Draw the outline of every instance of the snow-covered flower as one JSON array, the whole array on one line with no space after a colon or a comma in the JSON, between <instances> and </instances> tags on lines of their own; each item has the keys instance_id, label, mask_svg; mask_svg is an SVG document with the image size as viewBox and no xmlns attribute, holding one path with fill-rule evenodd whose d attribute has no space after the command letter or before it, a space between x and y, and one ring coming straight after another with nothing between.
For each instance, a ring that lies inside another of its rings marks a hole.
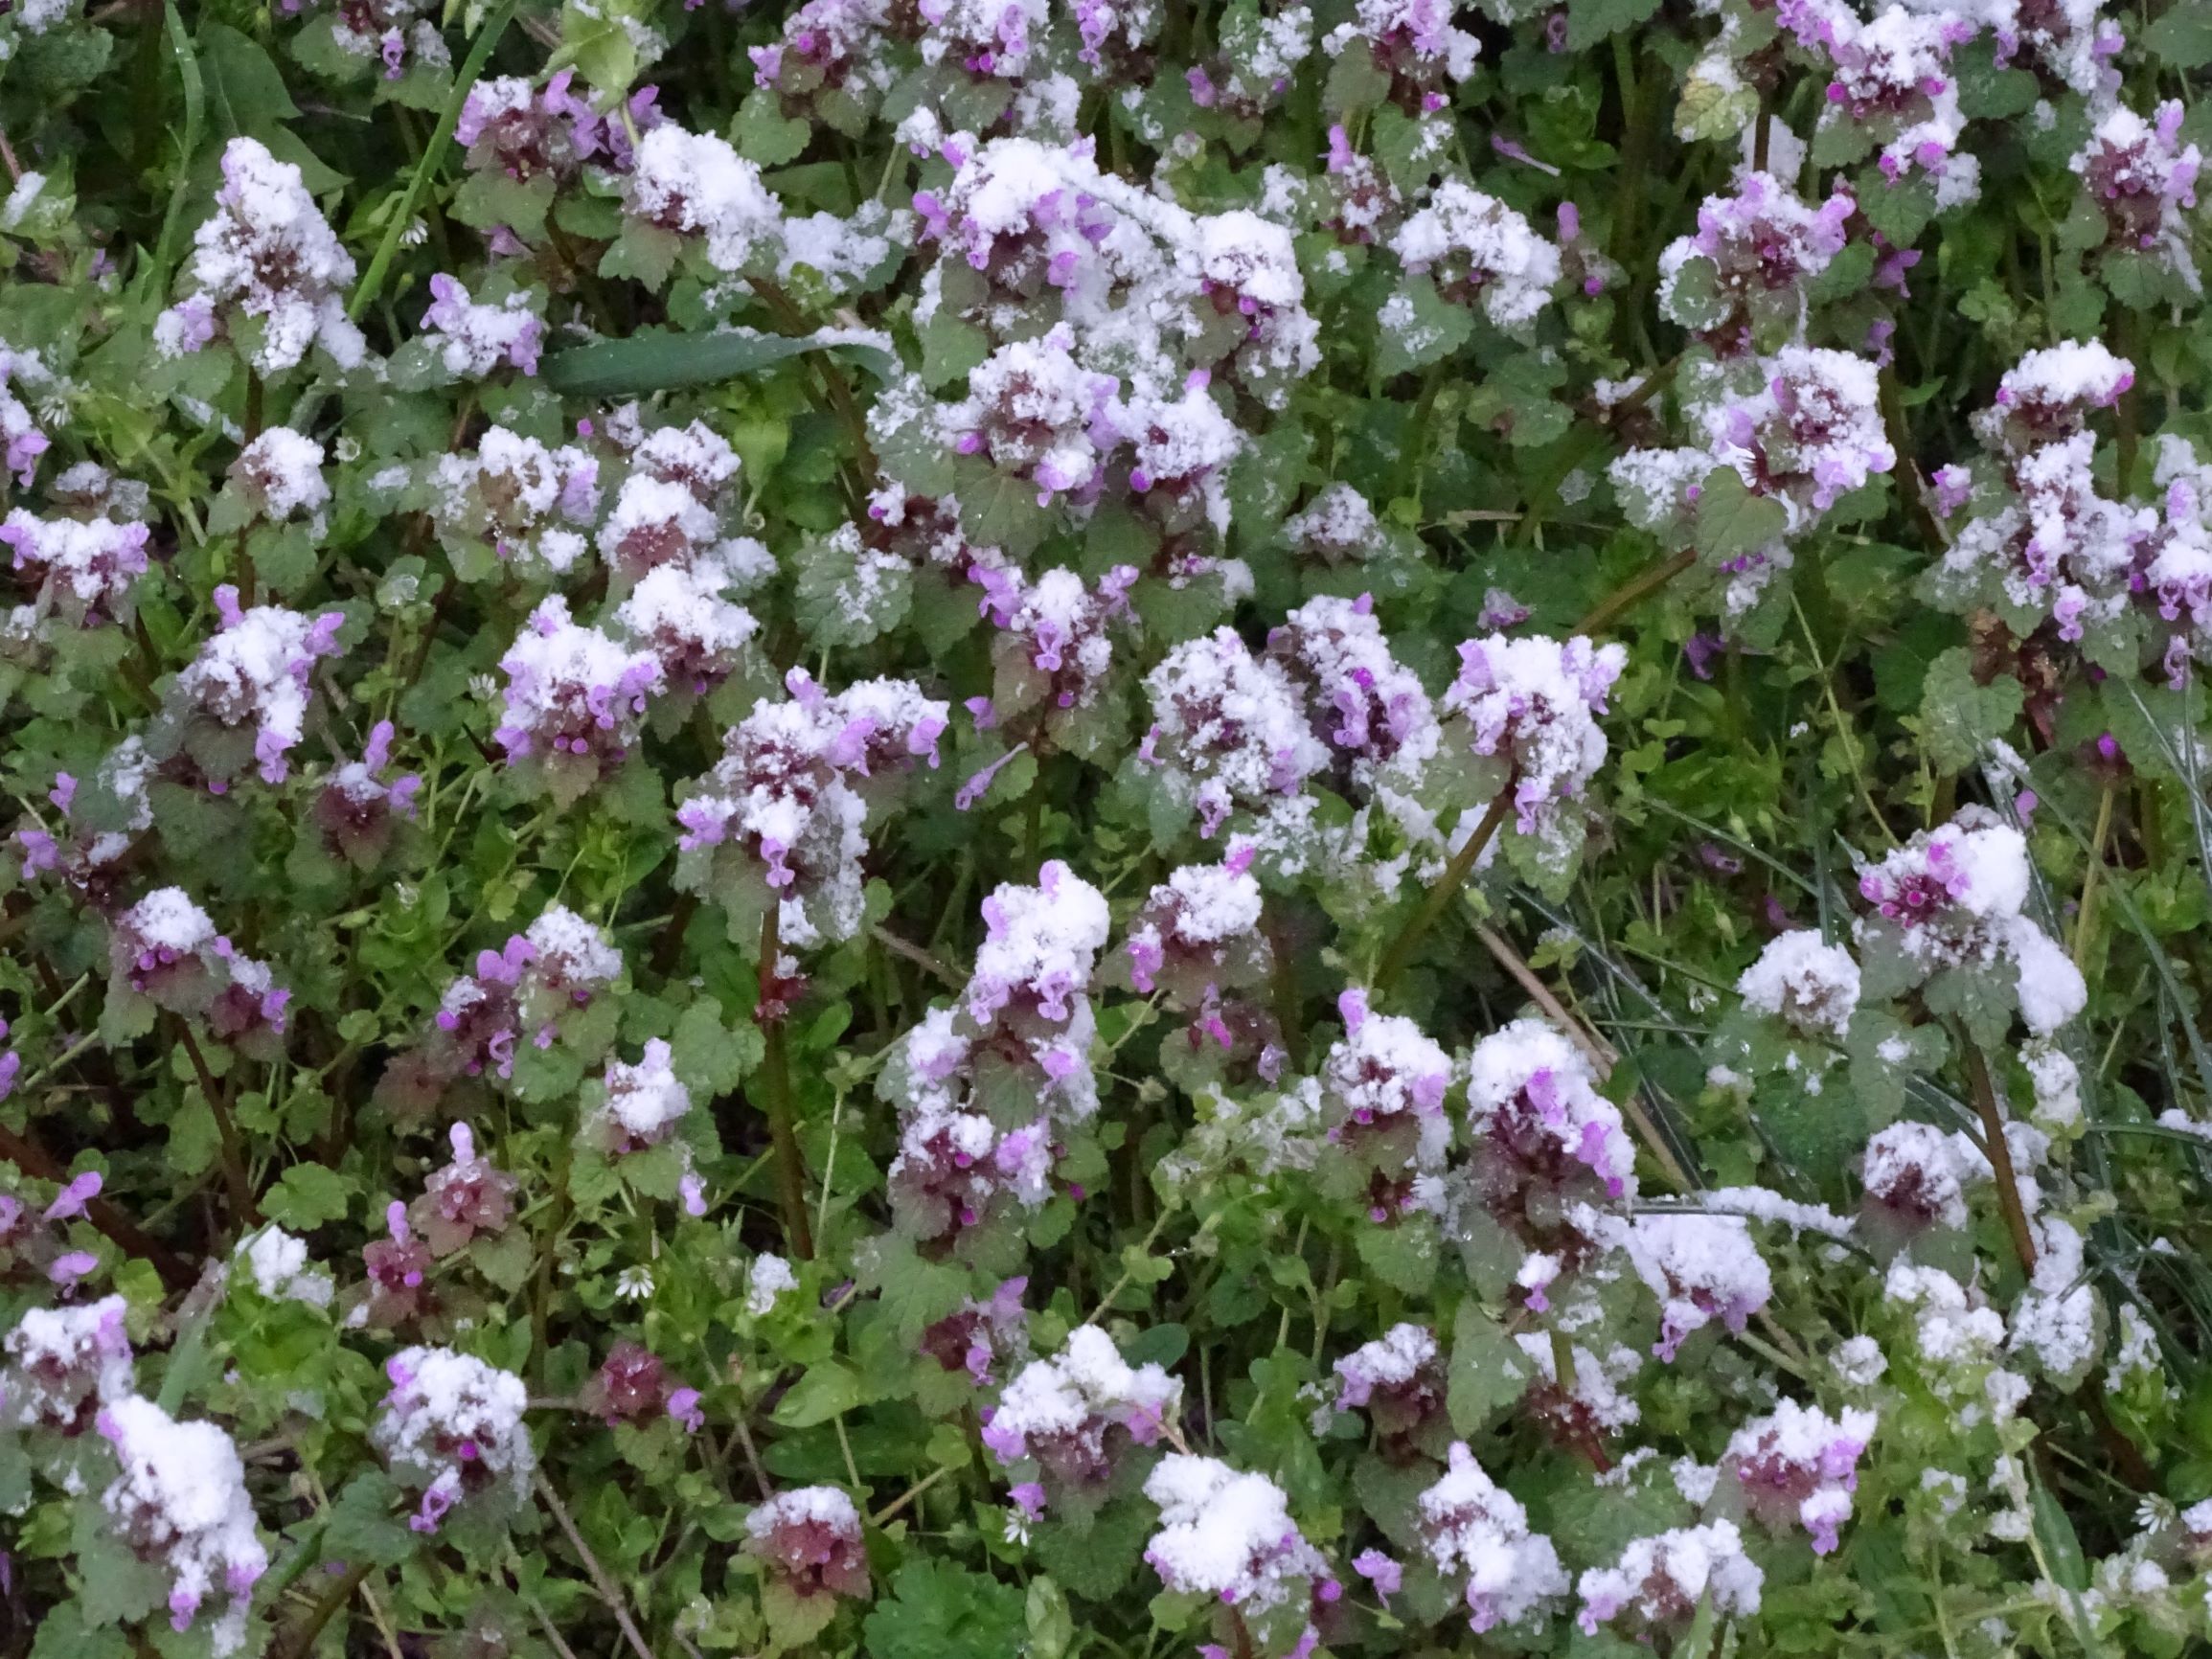
<instances>
[{"instance_id":1,"label":"snow-covered flower","mask_svg":"<svg viewBox=\"0 0 2212 1659\"><path fill-rule=\"evenodd\" d=\"M1733 1331L1741 1331L1751 1315L1763 1309L1772 1294L1772 1277L1744 1220L1733 1216L1684 1215L1641 1215L1626 1224L1615 1223L1614 1235L1639 1277L1661 1304L1661 1335L1653 1352L1663 1360L1673 1361L1682 1340L1716 1320Z\"/></svg>"},{"instance_id":2,"label":"snow-covered flower","mask_svg":"<svg viewBox=\"0 0 2212 1659\"><path fill-rule=\"evenodd\" d=\"M738 916L778 907L780 939L787 947L840 941L856 931L862 916L864 829L871 798L883 796L917 759L936 764L936 743L947 726L947 704L928 698L912 682L879 679L829 694L800 669L786 676L788 699L761 699L746 717L724 735L724 756L711 772L689 787L676 810L683 885L711 893Z\"/></svg>"},{"instance_id":3,"label":"snow-covered flower","mask_svg":"<svg viewBox=\"0 0 2212 1659\"><path fill-rule=\"evenodd\" d=\"M0 521L0 541L11 550L15 584L31 592L31 605L8 625L11 631L37 616L54 615L73 625L88 627L129 619L137 580L148 572L148 527L141 523L119 523L107 517L45 519L18 507Z\"/></svg>"},{"instance_id":4,"label":"snow-covered flower","mask_svg":"<svg viewBox=\"0 0 2212 1659\"><path fill-rule=\"evenodd\" d=\"M1542 1019L1516 1020L1477 1043L1468 1062L1468 1120L1474 1146L1475 1191L1486 1208L1528 1241L1545 1250L1579 1253L1583 1244L1572 1216L1583 1203L1631 1200L1637 1192L1633 1149L1617 1106L1598 1094L1589 1062L1576 1046ZM1546 1306L1541 1284L1531 1286L1530 1306L1540 1311Z\"/></svg>"},{"instance_id":5,"label":"snow-covered flower","mask_svg":"<svg viewBox=\"0 0 2212 1659\"><path fill-rule=\"evenodd\" d=\"M1218 1460L1171 1452L1146 1481L1145 1494L1160 1508L1160 1525L1146 1547L1145 1557L1170 1590L1211 1596L1247 1617L1278 1607L1303 1606L1314 1580L1326 1577L1327 1563L1290 1520L1284 1492L1265 1476L1240 1471Z\"/></svg>"},{"instance_id":6,"label":"snow-covered flower","mask_svg":"<svg viewBox=\"0 0 2212 1659\"><path fill-rule=\"evenodd\" d=\"M1041 1481L1042 1491L1032 1508L1039 1511L1055 1496L1072 1495L1078 1501L1106 1486L1129 1446L1151 1447L1181 1408L1182 1385L1155 1363L1130 1368L1105 1331L1087 1324L1072 1330L1060 1354L1032 1362L1009 1383L984 1422L983 1441L1008 1471Z\"/></svg>"},{"instance_id":7,"label":"snow-covered flower","mask_svg":"<svg viewBox=\"0 0 2212 1659\"><path fill-rule=\"evenodd\" d=\"M203 644L192 662L175 677L167 707L171 717L185 724L179 742L219 792L251 761L265 783L280 784L289 775L288 752L303 739L314 667L318 660L338 654L336 636L345 620L342 612L331 611L312 618L284 607L263 604L242 609L236 587L223 583L212 595L222 628Z\"/></svg>"},{"instance_id":8,"label":"snow-covered flower","mask_svg":"<svg viewBox=\"0 0 2212 1659\"><path fill-rule=\"evenodd\" d=\"M242 1648L251 1592L268 1565L236 1444L221 1428L207 1422L178 1422L153 1401L132 1395L103 1406L97 1426L114 1449L120 1471L99 1499L118 1542L168 1574L171 1585L168 1602L172 1626L180 1632L192 1627L212 1601L223 1608L208 1627L213 1652L220 1659Z\"/></svg>"},{"instance_id":9,"label":"snow-covered flower","mask_svg":"<svg viewBox=\"0 0 2212 1659\"><path fill-rule=\"evenodd\" d=\"M1637 1628L1683 1627L1706 1601L1721 1617L1748 1617L1759 1610L1766 1575L1744 1552L1741 1534L1733 1523L1724 1519L1631 1540L1614 1565L1585 1570L1576 1585L1583 1603L1577 1621L1588 1634L1626 1615Z\"/></svg>"},{"instance_id":10,"label":"snow-covered flower","mask_svg":"<svg viewBox=\"0 0 2212 1659\"><path fill-rule=\"evenodd\" d=\"M456 1123L448 1129L452 1159L427 1176L423 1193L411 1209L411 1218L435 1256L442 1258L467 1246L477 1235L496 1235L504 1230L513 1215L513 1196L519 1183L477 1152L473 1133L467 1124Z\"/></svg>"},{"instance_id":11,"label":"snow-covered flower","mask_svg":"<svg viewBox=\"0 0 2212 1659\"><path fill-rule=\"evenodd\" d=\"M777 239L782 209L761 181L759 168L717 135L692 132L670 122L645 132L637 142L634 164L626 184L625 207L635 218L673 233L702 238L708 261L720 271L736 273L744 269L756 248Z\"/></svg>"},{"instance_id":12,"label":"snow-covered flower","mask_svg":"<svg viewBox=\"0 0 2212 1659\"><path fill-rule=\"evenodd\" d=\"M527 293L511 292L498 305L473 302L467 287L449 274L434 273L427 284L433 300L423 317L424 338L449 375L475 379L490 375L504 361L526 375L536 375L544 327Z\"/></svg>"},{"instance_id":13,"label":"snow-covered flower","mask_svg":"<svg viewBox=\"0 0 2212 1659\"><path fill-rule=\"evenodd\" d=\"M133 1353L125 1326L125 1303L120 1295L74 1306L26 1308L0 1342L8 1362L0 1372L0 1423L77 1437L92 1428L99 1411L133 1394Z\"/></svg>"},{"instance_id":14,"label":"snow-covered flower","mask_svg":"<svg viewBox=\"0 0 2212 1659\"><path fill-rule=\"evenodd\" d=\"M2198 145L2178 142L2185 112L2179 101L2166 101L2147 120L2123 103L2113 103L2101 114L2087 144L2068 163L2108 225L2108 248L2153 255L2166 264L2193 294L2201 290L2184 213L2196 206L2196 187L2203 160Z\"/></svg>"},{"instance_id":15,"label":"snow-covered flower","mask_svg":"<svg viewBox=\"0 0 2212 1659\"><path fill-rule=\"evenodd\" d=\"M230 478L258 514L273 523L304 515L316 521L331 495L322 470L327 458L322 443L288 427L277 426L262 433L243 448L229 469Z\"/></svg>"},{"instance_id":16,"label":"snow-covered flower","mask_svg":"<svg viewBox=\"0 0 2212 1659\"><path fill-rule=\"evenodd\" d=\"M664 672L659 659L649 652L632 650L604 631L573 623L566 599L555 594L542 601L499 666L508 678L500 726L494 734L510 763L536 758L553 773L568 773L583 787L596 781L627 755L649 701L664 688Z\"/></svg>"},{"instance_id":17,"label":"snow-covered flower","mask_svg":"<svg viewBox=\"0 0 2212 1659\"><path fill-rule=\"evenodd\" d=\"M1220 627L1211 635L1179 643L1146 677L1154 720L1140 751L1140 760L1160 768L1170 793L1198 810L1201 835L1211 838L1236 811L1266 815L1299 794L1305 780L1328 763L1328 750L1313 733L1294 686L1283 667L1270 659L1255 659L1234 629Z\"/></svg>"},{"instance_id":18,"label":"snow-covered flower","mask_svg":"<svg viewBox=\"0 0 2212 1659\"><path fill-rule=\"evenodd\" d=\"M1512 788L1517 827L1523 834L1543 834L1556 826L1565 804L1579 798L1605 761L1608 743L1595 717L1605 712L1607 693L1627 664L1626 648L1614 643L1597 647L1578 635L1563 642L1539 636L1516 639L1497 634L1461 644L1459 672L1444 696L1445 740L1505 768L1501 786Z\"/></svg>"},{"instance_id":19,"label":"snow-covered flower","mask_svg":"<svg viewBox=\"0 0 2212 1659\"><path fill-rule=\"evenodd\" d=\"M1816 929L1798 929L1775 937L1739 979L1736 989L1747 1007L1781 1019L1806 1034L1842 1039L1859 999L1860 976L1858 965L1843 946L1827 943Z\"/></svg>"},{"instance_id":20,"label":"snow-covered flower","mask_svg":"<svg viewBox=\"0 0 2212 1659\"><path fill-rule=\"evenodd\" d=\"M1325 1056L1320 1070L1322 1119L1329 1140L1365 1182L1359 1197L1371 1219L1380 1224L1409 1211L1436 1209L1440 1200L1439 1180L1451 1134L1443 1101L1454 1075L1450 1057L1408 1017L1370 1012L1364 992L1354 988L1338 997L1347 1034Z\"/></svg>"},{"instance_id":21,"label":"snow-covered flower","mask_svg":"<svg viewBox=\"0 0 2212 1659\"><path fill-rule=\"evenodd\" d=\"M744 1551L760 1559L783 1589L803 1599L815 1596L860 1597L868 1593L870 1582L859 1514L850 1496L836 1488L817 1486L787 1490L753 1509L745 1517Z\"/></svg>"},{"instance_id":22,"label":"snow-covered flower","mask_svg":"<svg viewBox=\"0 0 2212 1659\"><path fill-rule=\"evenodd\" d=\"M1783 1398L1770 1415L1748 1421L1731 1437L1722 1465L1733 1473L1752 1515L1773 1529L1801 1524L1812 1536L1814 1554L1827 1555L1837 1547L1839 1527L1851 1516L1858 1463L1871 1440L1877 1422L1873 1412L1853 1406L1835 1419L1820 1409Z\"/></svg>"},{"instance_id":23,"label":"snow-covered flower","mask_svg":"<svg viewBox=\"0 0 2212 1659\"><path fill-rule=\"evenodd\" d=\"M552 447L494 424L480 436L475 453L441 456L430 478L429 510L441 538L450 551L488 549L500 559L534 579L559 578L573 570L588 550L583 531L596 516L600 496L597 460L582 449L567 445Z\"/></svg>"},{"instance_id":24,"label":"snow-covered flower","mask_svg":"<svg viewBox=\"0 0 2212 1659\"><path fill-rule=\"evenodd\" d=\"M1473 1629L1481 1634L1500 1625L1532 1625L1562 1600L1570 1585L1549 1537L1530 1531L1524 1506L1494 1484L1466 1444L1456 1442L1449 1447L1448 1466L1442 1477L1419 1495L1419 1529L1432 1562L1441 1574L1461 1583Z\"/></svg>"},{"instance_id":25,"label":"snow-covered flower","mask_svg":"<svg viewBox=\"0 0 2212 1659\"><path fill-rule=\"evenodd\" d=\"M1443 298L1461 305L1480 305L1489 320L1501 330L1526 330L1549 302L1562 274L1560 249L1536 232L1518 212L1454 177L1439 184L1425 206L1405 220L1389 244L1409 272L1431 274Z\"/></svg>"},{"instance_id":26,"label":"snow-covered flower","mask_svg":"<svg viewBox=\"0 0 2212 1659\"><path fill-rule=\"evenodd\" d=\"M2017 1006L2031 1035L2047 1035L2079 1012L2087 1001L2086 982L2065 953L2022 909L2029 896L2030 874L2022 833L1983 808L1969 807L1935 830L1923 830L1859 874L1859 893L1872 911L1857 924L1862 958L1875 947L1896 960L1904 989L1946 969L2010 970Z\"/></svg>"},{"instance_id":27,"label":"snow-covered flower","mask_svg":"<svg viewBox=\"0 0 2212 1659\"><path fill-rule=\"evenodd\" d=\"M328 1308L336 1289L329 1270L310 1264L307 1242L274 1225L264 1227L240 1243L237 1251L260 1294L272 1300L297 1302L313 1307Z\"/></svg>"},{"instance_id":28,"label":"snow-covered flower","mask_svg":"<svg viewBox=\"0 0 2212 1659\"><path fill-rule=\"evenodd\" d=\"M520 1377L448 1348L411 1347L391 1357L384 1366L392 1387L373 1425L371 1438L395 1475L422 1490L418 1509L409 1525L419 1533L432 1533L454 1505L475 1498L518 1503L527 1498L536 1462L523 1419L528 1394Z\"/></svg>"},{"instance_id":29,"label":"snow-covered flower","mask_svg":"<svg viewBox=\"0 0 2212 1659\"><path fill-rule=\"evenodd\" d=\"M216 211L197 229L189 267L192 293L159 317L153 332L156 348L171 357L196 351L250 319L259 333L250 360L262 375L275 375L298 366L316 343L343 370L359 365L366 351L361 332L345 315L343 291L353 280L356 267L304 186L299 167L276 159L260 140L240 135L230 140L222 157L223 185L216 196Z\"/></svg>"},{"instance_id":30,"label":"snow-covered flower","mask_svg":"<svg viewBox=\"0 0 2212 1659\"><path fill-rule=\"evenodd\" d=\"M1846 222L1857 209L1854 199L1839 188L1815 210L1769 173L1751 171L1738 175L1733 194L1707 196L1697 213L1698 231L1670 243L1660 256L1657 304L1662 314L1695 331L1718 352L1730 355L1793 341L1804 330L1807 289L1846 244Z\"/></svg>"}]
</instances>

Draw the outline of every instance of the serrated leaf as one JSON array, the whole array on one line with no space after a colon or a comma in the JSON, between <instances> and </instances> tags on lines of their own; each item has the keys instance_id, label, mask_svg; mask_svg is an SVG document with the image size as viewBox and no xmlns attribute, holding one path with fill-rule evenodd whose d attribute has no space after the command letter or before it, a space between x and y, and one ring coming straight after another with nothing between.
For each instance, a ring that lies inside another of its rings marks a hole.
<instances>
[{"instance_id":1,"label":"serrated leaf","mask_svg":"<svg viewBox=\"0 0 2212 1659\"><path fill-rule=\"evenodd\" d=\"M1021 1649L1028 1626L1024 1595L1019 1588L947 1561L923 1558L907 1561L892 1579L892 1598L878 1602L863 1625L863 1647L870 1659L967 1659L975 1654L1015 1654Z\"/></svg>"},{"instance_id":2,"label":"serrated leaf","mask_svg":"<svg viewBox=\"0 0 2212 1659\"><path fill-rule=\"evenodd\" d=\"M291 1166L266 1193L261 1207L272 1221L290 1230L305 1231L343 1218L349 1208L352 1184L336 1172L321 1165L308 1163Z\"/></svg>"},{"instance_id":3,"label":"serrated leaf","mask_svg":"<svg viewBox=\"0 0 2212 1659\"><path fill-rule=\"evenodd\" d=\"M1472 1299L1462 1303L1454 1321L1446 1406L1455 1433L1464 1438L1476 1434L1499 1413L1518 1400L1534 1375L1534 1366L1504 1329Z\"/></svg>"},{"instance_id":4,"label":"serrated leaf","mask_svg":"<svg viewBox=\"0 0 2212 1659\"><path fill-rule=\"evenodd\" d=\"M1945 772L1958 772L1975 764L1992 739L2007 736L2021 712L2025 694L2018 681L2005 675L1983 687L1973 680L1971 650L1955 647L1937 657L1927 671L1919 717L1921 734L1930 762Z\"/></svg>"}]
</instances>

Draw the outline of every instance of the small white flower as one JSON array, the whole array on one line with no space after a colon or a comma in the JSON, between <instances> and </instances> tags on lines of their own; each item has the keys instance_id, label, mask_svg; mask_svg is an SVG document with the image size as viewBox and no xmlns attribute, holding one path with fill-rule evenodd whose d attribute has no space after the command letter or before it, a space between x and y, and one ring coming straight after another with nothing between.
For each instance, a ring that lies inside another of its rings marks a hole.
<instances>
[{"instance_id":1,"label":"small white flower","mask_svg":"<svg viewBox=\"0 0 2212 1659\"><path fill-rule=\"evenodd\" d=\"M624 1300L638 1301L650 1298L655 1285L650 1267L640 1265L624 1269L616 1283L616 1295Z\"/></svg>"}]
</instances>

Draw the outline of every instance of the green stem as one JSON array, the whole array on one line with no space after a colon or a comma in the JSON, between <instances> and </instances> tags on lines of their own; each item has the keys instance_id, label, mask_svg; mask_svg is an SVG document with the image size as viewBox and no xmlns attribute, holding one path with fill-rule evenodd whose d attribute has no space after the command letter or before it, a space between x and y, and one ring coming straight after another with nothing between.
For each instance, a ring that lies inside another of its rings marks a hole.
<instances>
[{"instance_id":1,"label":"green stem","mask_svg":"<svg viewBox=\"0 0 2212 1659\"><path fill-rule=\"evenodd\" d=\"M1375 977L1377 990L1387 989L1406 966L1417 943L1463 888L1513 806L1514 781L1509 778L1470 837L1387 948Z\"/></svg>"},{"instance_id":2,"label":"green stem","mask_svg":"<svg viewBox=\"0 0 2212 1659\"><path fill-rule=\"evenodd\" d=\"M347 307L348 317L357 323L381 289L414 213L416 204L456 127L462 107L518 7L519 0L504 0L484 25L462 66L422 158L411 172L376 252Z\"/></svg>"},{"instance_id":3,"label":"green stem","mask_svg":"<svg viewBox=\"0 0 2212 1659\"><path fill-rule=\"evenodd\" d=\"M786 1038L786 1011L780 1007L777 968L780 947L778 908L772 899L763 918L757 983L759 1005L756 1013L764 1034L764 1056L759 1074L758 1101L769 1121L780 1206L789 1245L801 1260L811 1260L814 1253L802 1157L797 1140Z\"/></svg>"}]
</instances>

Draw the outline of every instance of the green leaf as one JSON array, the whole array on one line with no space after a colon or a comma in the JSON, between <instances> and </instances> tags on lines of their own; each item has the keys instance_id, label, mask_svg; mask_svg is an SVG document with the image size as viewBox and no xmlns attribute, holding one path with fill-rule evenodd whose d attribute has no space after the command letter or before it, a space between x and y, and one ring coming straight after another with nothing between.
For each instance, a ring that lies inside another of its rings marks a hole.
<instances>
[{"instance_id":1,"label":"green leaf","mask_svg":"<svg viewBox=\"0 0 2212 1659\"><path fill-rule=\"evenodd\" d=\"M879 1602L863 1625L863 1647L870 1659L969 1659L969 1655L1019 1653L1029 1627L1022 1590L959 1565L937 1559L914 1559L900 1568L892 1582L893 1599Z\"/></svg>"},{"instance_id":2,"label":"green leaf","mask_svg":"<svg viewBox=\"0 0 2212 1659\"><path fill-rule=\"evenodd\" d=\"M1620 32L1646 21L1658 11L1658 0L1568 0L1567 46L1570 50L1579 51Z\"/></svg>"},{"instance_id":3,"label":"green leaf","mask_svg":"<svg viewBox=\"0 0 2212 1659\"><path fill-rule=\"evenodd\" d=\"M1779 539L1787 528L1787 514L1778 500L1751 494L1732 466L1719 466L1705 477L1697 506L1696 544L1700 555L1717 563L1761 550Z\"/></svg>"},{"instance_id":4,"label":"green leaf","mask_svg":"<svg viewBox=\"0 0 2212 1659\"><path fill-rule=\"evenodd\" d=\"M2174 7L2150 25L2141 37L2142 48L2152 58L2178 72L2198 68L2212 60L2212 6L2193 0Z\"/></svg>"},{"instance_id":5,"label":"green leaf","mask_svg":"<svg viewBox=\"0 0 2212 1659\"><path fill-rule=\"evenodd\" d=\"M764 1052L764 1039L749 1020L733 1027L725 1026L719 1004L712 998L703 998L688 1007L677 1020L671 1037L672 1068L698 1102L731 1091L758 1064Z\"/></svg>"},{"instance_id":6,"label":"green leaf","mask_svg":"<svg viewBox=\"0 0 2212 1659\"><path fill-rule=\"evenodd\" d=\"M771 1413L771 1420L785 1428L801 1429L816 1426L855 1408L865 1398L858 1375L835 1360L825 1360L810 1366Z\"/></svg>"},{"instance_id":7,"label":"green leaf","mask_svg":"<svg viewBox=\"0 0 2212 1659\"><path fill-rule=\"evenodd\" d=\"M352 1182L322 1165L308 1163L291 1166L264 1196L262 1207L270 1219L290 1230L305 1231L343 1218L348 1212Z\"/></svg>"},{"instance_id":8,"label":"green leaf","mask_svg":"<svg viewBox=\"0 0 2212 1659\"><path fill-rule=\"evenodd\" d=\"M1462 1304L1455 1318L1448 1385L1447 1409L1455 1433L1465 1438L1476 1434L1501 1412L1518 1400L1533 1377L1534 1368L1527 1356L1479 1304L1471 1299Z\"/></svg>"},{"instance_id":9,"label":"green leaf","mask_svg":"<svg viewBox=\"0 0 2212 1659\"><path fill-rule=\"evenodd\" d=\"M1971 652L1968 648L1953 648L1936 658L1927 672L1919 716L1921 736L1930 761L1944 772L1959 772L1978 762L1991 740L2008 735L2021 712L2025 694L2019 683L2007 675L1985 687L1974 682Z\"/></svg>"},{"instance_id":10,"label":"green leaf","mask_svg":"<svg viewBox=\"0 0 2212 1659\"><path fill-rule=\"evenodd\" d=\"M1425 1216L1414 1216L1394 1227L1370 1226L1359 1230L1357 1248L1363 1263L1387 1284L1410 1296L1425 1295L1432 1284L1442 1251L1436 1228Z\"/></svg>"},{"instance_id":11,"label":"green leaf","mask_svg":"<svg viewBox=\"0 0 2212 1659\"><path fill-rule=\"evenodd\" d=\"M809 352L825 352L887 376L896 372L897 362L882 348L850 341L767 334L734 328L708 334L689 334L647 329L623 339L603 341L549 355L541 366L541 380L548 390L566 396L593 398L630 396L735 379Z\"/></svg>"}]
</instances>

